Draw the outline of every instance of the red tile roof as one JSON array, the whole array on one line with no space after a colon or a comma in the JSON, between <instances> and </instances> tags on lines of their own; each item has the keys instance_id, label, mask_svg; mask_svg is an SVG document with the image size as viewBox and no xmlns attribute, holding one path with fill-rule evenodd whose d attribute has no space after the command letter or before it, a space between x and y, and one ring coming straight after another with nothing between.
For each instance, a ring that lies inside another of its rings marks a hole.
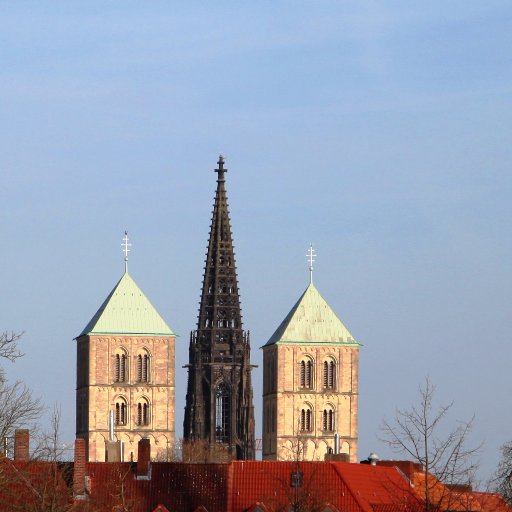
<instances>
[{"instance_id":1,"label":"red tile roof","mask_svg":"<svg viewBox=\"0 0 512 512\"><path fill-rule=\"evenodd\" d=\"M413 512L420 500L401 473L394 468L334 462L283 462L240 461L226 464L151 463L150 479L137 479L134 464L88 463L86 470L90 482L89 487L91 503L109 510L123 503L135 512L145 512L161 505L172 511L192 512L202 505L210 512L245 511L258 507L270 510L283 509L294 503L307 511L324 510L328 505L333 510L342 510L346 512ZM292 473L301 472L302 484L296 488L292 486Z\"/></svg>"},{"instance_id":2,"label":"red tile roof","mask_svg":"<svg viewBox=\"0 0 512 512\"><path fill-rule=\"evenodd\" d=\"M422 510L422 501L402 473L396 467L376 466L365 464L347 464L337 463L336 469L358 501L364 511L371 512L377 511L382 512L417 511Z\"/></svg>"},{"instance_id":3,"label":"red tile roof","mask_svg":"<svg viewBox=\"0 0 512 512\"><path fill-rule=\"evenodd\" d=\"M226 491L228 480L229 465L223 464L151 463L149 479L137 479L135 473L135 466L130 463L87 463L86 468L86 474L89 478L89 486L90 500L98 505L111 508L119 505L123 502L129 506L133 512L146 512L154 509L159 505L163 505L171 511L193 511L202 504L210 512L227 510L227 502Z\"/></svg>"},{"instance_id":4,"label":"red tile roof","mask_svg":"<svg viewBox=\"0 0 512 512\"><path fill-rule=\"evenodd\" d=\"M296 502L302 506L301 510L322 510L329 503L347 512L358 512L362 510L335 469L334 463L324 462L300 462L240 461L231 463L232 475L231 497L229 510L246 510L257 502L261 503L272 510L279 509ZM291 486L292 473L302 472L302 485L296 488Z\"/></svg>"},{"instance_id":5,"label":"red tile roof","mask_svg":"<svg viewBox=\"0 0 512 512\"><path fill-rule=\"evenodd\" d=\"M473 495L480 504L482 508L485 512L512 512L512 507L508 505L502 495L496 493L478 492L473 491Z\"/></svg>"},{"instance_id":6,"label":"red tile roof","mask_svg":"<svg viewBox=\"0 0 512 512\"><path fill-rule=\"evenodd\" d=\"M151 463L149 478L137 477L135 463L86 463L88 499L76 501L73 510L77 512L98 512L128 509L134 512L235 512L263 510L267 512L287 508L295 502L300 506L300 510L323 511L329 507L334 512L416 512L422 510L421 485L425 473L411 471L413 486L400 469L384 465L353 464L341 462L281 462L242 461L221 464ZM0 512L6 504L19 506L21 510L30 510L42 501L55 500L64 508L71 503L71 468L69 464L54 464L47 462L19 462L0 457ZM473 492L468 488L449 488L437 481L432 496L439 505L438 511L471 509L477 512L512 512L499 494ZM296 488L292 486L292 473L301 472L301 485Z\"/></svg>"},{"instance_id":7,"label":"red tile roof","mask_svg":"<svg viewBox=\"0 0 512 512\"><path fill-rule=\"evenodd\" d=\"M72 469L72 465L67 463L57 463L41 461L15 461L2 457L0 461L0 510L5 510L8 505L10 510L41 510L37 508L53 502L55 508L62 508L69 507L72 502L72 494L69 486Z\"/></svg>"}]
</instances>

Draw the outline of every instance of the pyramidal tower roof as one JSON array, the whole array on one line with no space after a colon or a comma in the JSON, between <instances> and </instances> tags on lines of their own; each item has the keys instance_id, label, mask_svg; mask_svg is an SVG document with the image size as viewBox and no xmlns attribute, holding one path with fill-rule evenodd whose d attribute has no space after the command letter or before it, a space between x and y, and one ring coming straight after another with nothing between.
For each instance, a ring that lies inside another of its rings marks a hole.
<instances>
[{"instance_id":1,"label":"pyramidal tower roof","mask_svg":"<svg viewBox=\"0 0 512 512\"><path fill-rule=\"evenodd\" d=\"M265 346L281 343L312 343L359 344L354 338L348 329L338 317L313 284L312 276L314 251L310 246L309 256L310 260L310 284L271 337Z\"/></svg>"},{"instance_id":2,"label":"pyramidal tower roof","mask_svg":"<svg viewBox=\"0 0 512 512\"><path fill-rule=\"evenodd\" d=\"M114 288L79 336L103 334L142 335L175 335L129 274L127 267L127 256L129 244L126 232L125 234L124 244L125 248L125 272Z\"/></svg>"}]
</instances>

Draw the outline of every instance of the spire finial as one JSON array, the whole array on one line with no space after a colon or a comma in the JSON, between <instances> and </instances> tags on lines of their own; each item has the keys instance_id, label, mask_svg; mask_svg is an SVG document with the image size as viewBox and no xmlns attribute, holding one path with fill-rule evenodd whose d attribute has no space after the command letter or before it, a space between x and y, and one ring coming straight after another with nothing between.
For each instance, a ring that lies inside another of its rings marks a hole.
<instances>
[{"instance_id":1,"label":"spire finial","mask_svg":"<svg viewBox=\"0 0 512 512\"><path fill-rule=\"evenodd\" d=\"M128 233L129 232L125 231L122 245L124 254L125 255L124 259L125 265L125 273L129 272L128 271L128 254L130 251L131 243L129 243Z\"/></svg>"},{"instance_id":2,"label":"spire finial","mask_svg":"<svg viewBox=\"0 0 512 512\"><path fill-rule=\"evenodd\" d=\"M314 267L313 265L315 260L316 254L312 244L311 243L309 249L307 253L309 264L310 280L310 284L313 284L313 273Z\"/></svg>"},{"instance_id":3,"label":"spire finial","mask_svg":"<svg viewBox=\"0 0 512 512\"><path fill-rule=\"evenodd\" d=\"M224 167L225 160L222 154L220 154L219 157L217 164L218 164L218 168L214 171L218 173L218 181L224 181L224 172L228 172L227 171Z\"/></svg>"}]
</instances>

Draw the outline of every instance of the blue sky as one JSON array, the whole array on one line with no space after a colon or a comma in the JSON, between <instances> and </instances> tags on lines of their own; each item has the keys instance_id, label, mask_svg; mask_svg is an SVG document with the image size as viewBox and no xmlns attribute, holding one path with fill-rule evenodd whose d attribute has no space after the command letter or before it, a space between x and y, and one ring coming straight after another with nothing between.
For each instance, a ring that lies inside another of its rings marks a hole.
<instances>
[{"instance_id":1,"label":"blue sky","mask_svg":"<svg viewBox=\"0 0 512 512\"><path fill-rule=\"evenodd\" d=\"M24 379L49 404L62 403L65 440L74 439L75 336L79 334L124 271L120 241L126 228L132 240L130 272L180 338L177 347L177 434L182 430L188 333L195 325L215 182L214 169L219 152L226 156L227 179L245 325L251 332L254 363L262 361L259 350L308 284L306 250L312 241L318 254L314 280L320 291L361 343L360 390L360 459L375 451L387 458L393 454L377 439L381 418L412 404L426 374L437 384L441 403L454 401L452 421L476 415L473 441L485 441L481 474L486 479L498 461L500 444L510 439L510 350L512 273L511 206L512 7L508 1L452 1L448 2L351 1L227 2L0 2L0 144L1 328L24 331L24 359L7 368L10 377ZM255 401L260 429L261 369L255 371Z\"/></svg>"}]
</instances>

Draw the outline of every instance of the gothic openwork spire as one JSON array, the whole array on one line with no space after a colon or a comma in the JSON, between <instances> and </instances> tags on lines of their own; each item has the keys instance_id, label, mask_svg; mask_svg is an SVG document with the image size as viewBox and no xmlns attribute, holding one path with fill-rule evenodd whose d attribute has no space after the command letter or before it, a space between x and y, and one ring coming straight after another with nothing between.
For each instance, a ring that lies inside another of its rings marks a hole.
<instances>
[{"instance_id":1,"label":"gothic openwork spire","mask_svg":"<svg viewBox=\"0 0 512 512\"><path fill-rule=\"evenodd\" d=\"M225 177L224 158L220 154L216 171L218 177L205 264L197 329L191 333L189 357L189 370L187 396L184 424L184 438L190 441L199 439L207 440L211 446L225 446L229 454L237 459L254 459L254 417L252 395L249 334L243 331L238 284L227 197L225 189Z\"/></svg>"}]
</instances>

